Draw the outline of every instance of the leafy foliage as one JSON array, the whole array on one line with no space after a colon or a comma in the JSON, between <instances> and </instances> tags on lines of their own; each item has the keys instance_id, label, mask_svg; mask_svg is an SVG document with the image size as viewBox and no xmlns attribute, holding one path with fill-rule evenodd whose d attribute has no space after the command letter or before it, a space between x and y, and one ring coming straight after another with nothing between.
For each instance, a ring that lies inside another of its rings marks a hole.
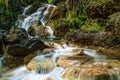
<instances>
[{"instance_id":1,"label":"leafy foliage","mask_svg":"<svg viewBox=\"0 0 120 80\"><path fill-rule=\"evenodd\" d=\"M0 0L0 15L1 19L0 20L0 27L1 29L5 29L9 30L12 26L14 26L15 23L17 19L18 14L21 14L23 10L22 6L23 7L24 7L30 4L32 4L34 8L38 8L36 7L40 6L41 2L42 1L44 2L48 0L43 0L45 1L42 0Z\"/></svg>"},{"instance_id":2,"label":"leafy foliage","mask_svg":"<svg viewBox=\"0 0 120 80\"><path fill-rule=\"evenodd\" d=\"M91 32L96 31L105 31L105 26L101 27L101 25L99 24L97 19L91 20L93 19L89 19L87 20L86 20L84 25L81 26L82 31L83 30L86 30Z\"/></svg>"},{"instance_id":3,"label":"leafy foliage","mask_svg":"<svg viewBox=\"0 0 120 80\"><path fill-rule=\"evenodd\" d=\"M48 0L48 4L53 4L54 2L54 0Z\"/></svg>"}]
</instances>

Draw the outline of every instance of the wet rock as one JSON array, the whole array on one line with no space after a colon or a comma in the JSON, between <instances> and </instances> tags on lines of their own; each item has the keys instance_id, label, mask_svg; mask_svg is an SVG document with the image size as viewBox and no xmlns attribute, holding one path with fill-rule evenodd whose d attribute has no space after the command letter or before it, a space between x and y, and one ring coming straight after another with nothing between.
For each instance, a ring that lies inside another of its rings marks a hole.
<instances>
[{"instance_id":1,"label":"wet rock","mask_svg":"<svg viewBox=\"0 0 120 80\"><path fill-rule=\"evenodd\" d=\"M27 54L28 52L28 48L25 47L18 44L13 45L9 46L7 52L9 55L18 56L25 56L29 54Z\"/></svg>"},{"instance_id":2,"label":"wet rock","mask_svg":"<svg viewBox=\"0 0 120 80\"><path fill-rule=\"evenodd\" d=\"M86 63L92 59L92 57L86 55L82 52L77 50L79 52L76 56L76 51L75 53L70 51L68 52L69 51L64 52L63 51L59 57L58 55L56 62L57 62L57 66L63 67L66 68L71 66L75 66L74 65L79 63L81 65ZM62 56L62 54L63 54L63 55Z\"/></svg>"},{"instance_id":3,"label":"wet rock","mask_svg":"<svg viewBox=\"0 0 120 80\"><path fill-rule=\"evenodd\" d=\"M55 49L45 49L44 48L43 53L48 54L55 51L53 50Z\"/></svg>"},{"instance_id":4,"label":"wet rock","mask_svg":"<svg viewBox=\"0 0 120 80\"><path fill-rule=\"evenodd\" d=\"M87 63L87 60L88 62L91 58L92 57L84 56L72 56L74 57L66 56L59 56L57 60L57 66L63 67L66 68L72 66L73 66L78 63L82 65L82 64Z\"/></svg>"},{"instance_id":5,"label":"wet rock","mask_svg":"<svg viewBox=\"0 0 120 80\"><path fill-rule=\"evenodd\" d=\"M53 42L45 42L45 45L49 46L51 49L59 49L64 47L60 44Z\"/></svg>"},{"instance_id":6,"label":"wet rock","mask_svg":"<svg viewBox=\"0 0 120 80\"><path fill-rule=\"evenodd\" d=\"M117 58L115 59L120 59L120 50L118 49L108 49L102 48L98 48L97 51L99 53L104 54L110 57Z\"/></svg>"},{"instance_id":7,"label":"wet rock","mask_svg":"<svg viewBox=\"0 0 120 80\"><path fill-rule=\"evenodd\" d=\"M111 44L110 37L112 35L105 32L91 32L85 31L77 30L69 34L67 34L67 35L63 37L63 42L65 39L69 46L71 43L75 43L81 45L85 45L89 46L87 45L100 46L104 46L110 44Z\"/></svg>"},{"instance_id":8,"label":"wet rock","mask_svg":"<svg viewBox=\"0 0 120 80\"><path fill-rule=\"evenodd\" d=\"M50 36L50 32L49 34L48 29L46 26L46 28L42 26L39 26L38 31L38 36L43 37ZM49 27L51 28L50 25Z\"/></svg>"},{"instance_id":9,"label":"wet rock","mask_svg":"<svg viewBox=\"0 0 120 80\"><path fill-rule=\"evenodd\" d=\"M28 63L26 67L27 67L27 69L31 71L32 70L43 70L52 71L55 67L55 65L52 59L50 58L41 58L38 56L32 60L30 61L32 62Z\"/></svg>"},{"instance_id":10,"label":"wet rock","mask_svg":"<svg viewBox=\"0 0 120 80\"><path fill-rule=\"evenodd\" d=\"M75 48L73 49L64 49L66 50L62 49L65 50L60 53L66 55L71 56L79 56L84 55L84 50L79 48Z\"/></svg>"},{"instance_id":11,"label":"wet rock","mask_svg":"<svg viewBox=\"0 0 120 80\"><path fill-rule=\"evenodd\" d=\"M14 29L13 27L11 30L10 28L10 33L5 35L5 41L6 45L18 44L19 43L23 40L28 38L27 32L22 28Z\"/></svg>"},{"instance_id":12,"label":"wet rock","mask_svg":"<svg viewBox=\"0 0 120 80\"><path fill-rule=\"evenodd\" d=\"M23 20L27 17L23 15L18 15L18 19L19 19L23 21L25 21Z\"/></svg>"},{"instance_id":13,"label":"wet rock","mask_svg":"<svg viewBox=\"0 0 120 80\"><path fill-rule=\"evenodd\" d=\"M8 34L6 37L6 43L9 44L15 44L20 43L20 40L17 34Z\"/></svg>"},{"instance_id":14,"label":"wet rock","mask_svg":"<svg viewBox=\"0 0 120 80\"><path fill-rule=\"evenodd\" d=\"M30 40L27 42L25 42L21 44L17 44L11 45L9 46L7 52L9 55L18 56L23 56L24 57L29 54L37 50L44 50L42 49L47 48L46 44L45 46L44 43L40 40Z\"/></svg>"},{"instance_id":15,"label":"wet rock","mask_svg":"<svg viewBox=\"0 0 120 80\"><path fill-rule=\"evenodd\" d=\"M29 38L28 37L28 35L25 29L23 28L17 28L19 29L15 29L15 33L19 35L17 36L20 36L20 38L25 39Z\"/></svg>"},{"instance_id":16,"label":"wet rock","mask_svg":"<svg viewBox=\"0 0 120 80\"><path fill-rule=\"evenodd\" d=\"M31 53L28 55L24 57L24 62L22 63L27 64L33 59L33 58L39 54L39 51L33 51L35 52Z\"/></svg>"},{"instance_id":17,"label":"wet rock","mask_svg":"<svg viewBox=\"0 0 120 80\"><path fill-rule=\"evenodd\" d=\"M112 76L112 79L114 80L118 80L118 76L120 75L120 70L119 65L120 67L120 62L118 61L113 61L115 60L108 62L96 62L89 64L77 65L73 67L70 67L66 68L66 69L63 73L62 77L67 80L74 79L88 80L88 79L103 80L110 80Z\"/></svg>"},{"instance_id":18,"label":"wet rock","mask_svg":"<svg viewBox=\"0 0 120 80\"><path fill-rule=\"evenodd\" d=\"M34 28L32 27L31 26L28 30L29 35L32 36L36 36L36 32Z\"/></svg>"},{"instance_id":19,"label":"wet rock","mask_svg":"<svg viewBox=\"0 0 120 80\"><path fill-rule=\"evenodd\" d=\"M6 47L5 35L9 34L8 33L8 31L4 30L0 30L0 55L4 55Z\"/></svg>"},{"instance_id":20,"label":"wet rock","mask_svg":"<svg viewBox=\"0 0 120 80\"><path fill-rule=\"evenodd\" d=\"M29 35L34 36L41 36L39 37L44 36L45 33L46 35L46 31L43 30L45 30L44 26L42 26L41 22L37 21L39 20L36 20L32 21L30 26L28 30Z\"/></svg>"},{"instance_id":21,"label":"wet rock","mask_svg":"<svg viewBox=\"0 0 120 80\"><path fill-rule=\"evenodd\" d=\"M28 33L32 36L36 36L43 37L50 36L50 34L48 30L49 30L47 26L45 27L37 20L33 21L32 20L29 30L28 28ZM51 28L50 25L49 27ZM52 25L52 27L53 27L53 26Z\"/></svg>"},{"instance_id":22,"label":"wet rock","mask_svg":"<svg viewBox=\"0 0 120 80\"><path fill-rule=\"evenodd\" d=\"M17 67L21 65L23 65L23 57L19 56L20 57L16 56L8 55L6 57L6 63L9 68L13 68Z\"/></svg>"},{"instance_id":23,"label":"wet rock","mask_svg":"<svg viewBox=\"0 0 120 80\"><path fill-rule=\"evenodd\" d=\"M49 47L45 45L44 42L40 41L42 40L36 39L31 40L25 41L20 44L18 44L10 45L7 50L7 54L6 58L7 64L10 68L13 68L21 65L26 64L34 57L38 54L38 50L41 50L41 52L44 48L48 48ZM20 62L20 63L17 62L21 61Z\"/></svg>"}]
</instances>

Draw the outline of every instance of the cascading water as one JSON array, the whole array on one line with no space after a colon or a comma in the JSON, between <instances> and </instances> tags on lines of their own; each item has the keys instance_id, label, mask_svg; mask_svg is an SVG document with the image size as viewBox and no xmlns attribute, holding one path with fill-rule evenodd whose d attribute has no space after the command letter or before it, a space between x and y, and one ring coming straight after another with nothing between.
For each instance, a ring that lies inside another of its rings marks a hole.
<instances>
[{"instance_id":1,"label":"cascading water","mask_svg":"<svg viewBox=\"0 0 120 80\"><path fill-rule=\"evenodd\" d=\"M28 71L26 67L27 66L22 66L16 69L11 70L9 71L5 74L4 75L1 79L0 77L0 80L63 80L63 79L59 77L61 73L64 69L60 67L56 67L52 70L44 69L43 67L35 69L36 70ZM48 55L39 55L34 58L36 58L40 60L41 60L45 61L43 59ZM48 61L44 64L48 64L46 63L50 61ZM47 66L45 65L43 64L43 66Z\"/></svg>"},{"instance_id":2,"label":"cascading water","mask_svg":"<svg viewBox=\"0 0 120 80\"><path fill-rule=\"evenodd\" d=\"M26 17L25 18L23 22L22 20L18 19L18 27L20 28L24 28L27 32L32 22L36 20L41 22L44 28L46 28L48 32L50 35L49 37L51 38L55 38L54 34L53 36L53 31L51 27L46 25L46 24L50 18L53 14L54 10L54 8L53 9L49 16L47 20L46 19L46 15L48 15L49 10L48 12L49 8L54 7L57 7L52 5L47 5L47 9L46 7L41 7L35 12L28 16L29 15L26 15L27 10L32 7L30 6L32 5L30 5L26 7L23 12L22 15ZM38 36L37 33L37 29L36 32L36 36ZM45 11L45 9L46 9L46 10ZM36 23L36 25L37 25L37 24Z\"/></svg>"},{"instance_id":3,"label":"cascading water","mask_svg":"<svg viewBox=\"0 0 120 80\"><path fill-rule=\"evenodd\" d=\"M69 47L65 44L66 45L61 46L57 44L56 43L57 49L50 53L51 54L49 57L49 54L38 55L34 58L38 58L41 61L46 61L41 65L41 63L37 65L41 66L36 68L35 69L35 70L28 71L28 68L27 70L26 66L19 67L19 68L8 71L0 80L103 80L103 78L95 77L94 76L93 74L95 69L98 67L99 67L103 66L107 64L107 60L109 62L106 57L107 56L102 55L98 55L94 50L82 48L72 47L74 48ZM24 14L25 18L23 21L20 18L18 21L19 24L18 25L19 28L23 28L27 31L29 28L32 22L36 20L41 22L43 26L43 27L47 28L47 29L50 34L50 38L54 38L53 31L50 26L46 26L47 20L48 22L54 12L55 9L53 9L57 7L52 5L47 5L47 8L43 7L41 7L35 12L30 15L26 15L27 10L31 8L31 5L28 6L27 6L22 14L23 16ZM77 64L66 69L65 70L64 72L67 71L65 76L61 78L61 76L60 76L64 69L64 68L56 66L56 61L57 57L61 56L67 56L71 57L79 55L82 55L78 53L81 51L83 50L84 54L89 56L93 58L92 60L93 60L97 63L93 63L93 66L88 64L92 64L91 63L87 63L86 65L81 66L77 65ZM106 80L120 80L119 71L118 66L113 67L113 70L111 66L107 66L109 69L107 71L109 74L107 76L109 75L109 78L105 79ZM49 13L49 9L51 6L54 7L48 18L49 19L46 19L46 15ZM46 69L46 65L48 68L52 64L48 65L50 60L54 62L52 69ZM2 65L1 62L1 60L5 57L1 57L0 60L0 66ZM114 74L117 74L117 77L116 75L114 79ZM45 60L46 57L48 60ZM99 76L96 74L95 74L95 75ZM47 58L48 56L49 58ZM104 56L104 60L103 58ZM102 70L101 68L100 70ZM106 78L106 74L105 76ZM36 35L37 37L37 34ZM99 72L99 69L98 70Z\"/></svg>"},{"instance_id":4,"label":"cascading water","mask_svg":"<svg viewBox=\"0 0 120 80\"><path fill-rule=\"evenodd\" d=\"M77 65L72 67L72 66L67 68L64 72L66 72L66 73L62 73L66 75L62 76L63 78L60 77L61 73L62 72L63 72L64 68L60 67L56 67L53 70L49 70L41 67L31 71L28 71L25 66L21 67L17 69L13 70L10 72L4 75L5 76L0 79L1 80L103 80L103 78L105 78L104 80L120 80L119 71L120 71L118 67L120 66L116 66L112 68L111 66L108 66L109 69L105 68L107 70L108 74L109 75L102 75L102 77L94 73L94 70L98 67L98 71L97 69L98 73L100 68L100 72L103 70L99 67L102 66L106 67L108 63L107 62L107 58L103 58L105 59L101 61L99 60L95 60L95 63L94 63L87 64L80 67ZM64 48L61 46L56 44L57 48L58 49L50 53L52 54L52 56L48 56L50 55L48 54L39 55L34 58L37 58L44 61L45 58L47 57L52 58L55 64L55 66L56 66L56 58L62 55L69 56L71 57L78 54L75 53L78 51L84 50L85 54L97 59L98 58L102 58L93 50L83 48L69 47ZM45 64L49 64L49 59L47 63L46 61ZM117 74L116 76L113 74ZM45 66L47 65L42 64ZM92 65L90 64L94 64L93 65L92 67ZM95 65L96 65L98 66L94 66ZM109 60L108 61L109 63ZM97 76L94 76L95 75Z\"/></svg>"}]
</instances>

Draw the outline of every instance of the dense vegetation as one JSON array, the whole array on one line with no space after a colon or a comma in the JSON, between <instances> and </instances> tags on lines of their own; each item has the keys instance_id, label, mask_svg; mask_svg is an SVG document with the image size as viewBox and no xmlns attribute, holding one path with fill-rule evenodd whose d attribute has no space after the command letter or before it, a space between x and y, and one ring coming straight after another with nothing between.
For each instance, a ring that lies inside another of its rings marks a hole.
<instances>
[{"instance_id":1,"label":"dense vegetation","mask_svg":"<svg viewBox=\"0 0 120 80\"><path fill-rule=\"evenodd\" d=\"M67 21L67 23L71 29L70 30L70 31L74 31L76 29L86 30L91 32L92 31L107 31L108 29L106 25L107 21L112 13L117 12L120 10L120 7L111 8L111 10L115 10L114 12L106 11L107 7L108 9L110 8L106 6L112 5L109 7L111 7L118 4L116 4L110 3L106 4L104 3L108 1L106 0L76 0L78 1L71 0L67 0L65 3L64 0L33 0L4 0L0 0L0 27L1 29L5 29L9 30L10 28L14 26L18 16L20 14L23 12L23 8L30 4L34 5L34 7L38 8L38 5L39 7L41 3L45 2L50 4L54 4L56 5L60 3L63 5L65 5L67 10L63 13L65 15L60 17L60 20L65 21ZM114 2L118 0L116 0L111 1ZM100 8L101 8L103 12L101 12ZM63 2L63 3L60 2L64 1ZM90 6L93 5L93 7ZM90 13L88 12L91 11ZM74 5L75 4L77 5ZM96 12L97 11L99 12ZM94 13L91 13L92 12Z\"/></svg>"},{"instance_id":2,"label":"dense vegetation","mask_svg":"<svg viewBox=\"0 0 120 80\"><path fill-rule=\"evenodd\" d=\"M17 19L18 14L22 13L23 9L21 8L24 7L30 4L37 6L40 5L41 2L46 2L48 1L42 0L34 0L36 1L32 0L16 0L18 1L14 0L9 0L11 1L7 0L0 0L0 18L1 16L0 23L0 27L4 29L10 29L10 27L14 26L15 22ZM82 4L83 7L84 5L84 9L82 10L81 15L77 15L77 17L73 16L75 15L75 9L71 9L73 10L71 11L66 12L66 15L70 15L65 17L63 19L67 17L67 19L71 19L70 23L68 23L72 26L74 26L76 22L79 26L83 25L84 21L87 17L86 13L85 12L85 8L90 4L96 3L98 2L102 2L106 0L93 0L95 1L91 1L88 5L88 3L84 1ZM49 5L50 4L55 4L56 1L57 3L57 0L48 0ZM83 29L85 27L84 25Z\"/></svg>"}]
</instances>

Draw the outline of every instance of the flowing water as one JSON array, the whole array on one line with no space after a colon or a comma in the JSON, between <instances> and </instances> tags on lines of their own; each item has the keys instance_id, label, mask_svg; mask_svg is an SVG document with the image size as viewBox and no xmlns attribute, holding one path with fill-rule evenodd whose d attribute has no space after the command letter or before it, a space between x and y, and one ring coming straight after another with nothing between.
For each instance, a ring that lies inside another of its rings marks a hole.
<instances>
[{"instance_id":1,"label":"flowing water","mask_svg":"<svg viewBox=\"0 0 120 80\"><path fill-rule=\"evenodd\" d=\"M16 25L20 28L24 28L27 32L32 22L37 20L38 21L42 23L43 27L45 27L50 35L50 36L48 37L52 39L56 37L53 35L53 31L50 26L47 26L46 23L50 20L48 19L52 17L50 16L52 16L55 9L54 9L56 6L45 4L47 5L47 9L46 7L41 7L35 12L30 15L26 15L27 10L31 8L31 5L27 6L24 10L22 14L24 17L25 15L25 19L24 20L18 19L18 24ZM49 10L51 7L54 7L51 12L51 13L48 18L47 20L46 18L47 14L48 16ZM37 29L36 32L36 36L38 36L37 33ZM37 27L37 22L36 25Z\"/></svg>"},{"instance_id":2,"label":"flowing water","mask_svg":"<svg viewBox=\"0 0 120 80\"><path fill-rule=\"evenodd\" d=\"M92 57L92 59L95 63L92 64L94 65L98 64L98 68L100 64L101 65L106 65L111 59L110 60L104 55L100 55L94 50L82 48L72 47L68 47L65 43L65 45L54 44L57 46L57 49L50 53L51 55L50 57L49 54L44 54L36 56L35 58L37 58L41 60L43 60L47 57L51 58L53 60L55 68L51 70L45 69L41 67L34 70L30 71L25 67L27 66L22 66L15 69L10 70L3 74L1 78L0 76L0 80L102 80L104 79L98 78L92 75L92 73L90 69L92 69L90 64L92 63L87 64L88 68L85 67L87 66L83 66L82 70L79 66L74 66L71 68L65 69L61 67L57 67L56 65L56 61L57 57L62 56L60 55L72 57L73 56L77 55L76 49L78 51L79 51L83 50L84 54L88 56ZM53 31L51 27L46 25L46 24L52 16L56 7L56 6L51 5L47 5L47 7L41 7L35 12L30 15L28 15L26 14L27 10L31 8L31 4L24 9L24 10L22 14L23 15L26 17L23 21L20 19L18 21L18 27L20 28L24 28L27 32L32 22L36 20L40 21L42 23L43 27L47 28L47 29L50 34L50 36L48 36L52 39L56 37L53 35ZM111 69L110 69L107 71L110 78L108 79L111 80L120 80L119 70L119 66L115 66L113 70ZM53 7L53 9L50 14L50 15L47 20L46 17L46 16L49 12L49 8L52 7ZM0 67L2 67L2 62L1 62L4 58L5 57L1 57L0 60ZM61 73L62 73L66 71L67 71L63 79L63 77L61 77ZM114 74L114 72L117 76L110 74ZM49 64L49 62L44 63L47 64ZM107 79L109 78L105 79L104 80L109 80ZM96 69L95 67L94 71ZM36 35L37 37L37 34Z\"/></svg>"},{"instance_id":3,"label":"flowing water","mask_svg":"<svg viewBox=\"0 0 120 80\"><path fill-rule=\"evenodd\" d=\"M63 68L57 67L52 71L48 74L39 74L35 72L37 71L28 71L25 66L21 66L23 67L20 67L14 70L7 72L7 74L3 75L5 76L0 79L1 80L63 80L59 77L60 75L60 74L63 70Z\"/></svg>"},{"instance_id":4,"label":"flowing water","mask_svg":"<svg viewBox=\"0 0 120 80\"><path fill-rule=\"evenodd\" d=\"M67 71L65 78L62 78L60 77L62 72L64 71L64 68L60 67L57 67L57 66L52 70L49 71L45 69L41 68L35 70L29 71L27 70L25 66L21 66L23 67L20 67L16 69L11 70L9 71L5 74L4 75L0 80L101 80L103 79L99 79L93 76L92 77L92 73L88 71L90 70L86 68L75 70L78 68L74 68L74 67ZM58 47L58 49L54 50L56 51L51 52L52 56L47 55L49 54L43 55L39 55L34 58L38 58L42 60L43 59L49 56L51 58L52 58L56 66L56 58L60 56L60 55L75 56L72 54L76 53L73 51L78 50L82 50L80 49L84 50L85 54L90 56L94 58L97 62L93 64L100 64L105 65L107 60L107 58L103 58L105 59L103 60L104 59L100 60L101 56L97 55L97 53L93 50L81 48L71 47L73 48L69 47L64 48L61 46L57 45ZM109 80L120 80L119 71L120 70L116 68L119 68L116 66L115 68L117 69L109 70L108 71L110 76ZM112 75L110 75L115 73L119 75L118 76ZM76 74L74 73L78 73L77 76L77 77L72 75ZM108 80L108 79L109 78L105 79ZM98 62L97 60L98 58ZM76 72L77 71L79 72Z\"/></svg>"}]
</instances>

